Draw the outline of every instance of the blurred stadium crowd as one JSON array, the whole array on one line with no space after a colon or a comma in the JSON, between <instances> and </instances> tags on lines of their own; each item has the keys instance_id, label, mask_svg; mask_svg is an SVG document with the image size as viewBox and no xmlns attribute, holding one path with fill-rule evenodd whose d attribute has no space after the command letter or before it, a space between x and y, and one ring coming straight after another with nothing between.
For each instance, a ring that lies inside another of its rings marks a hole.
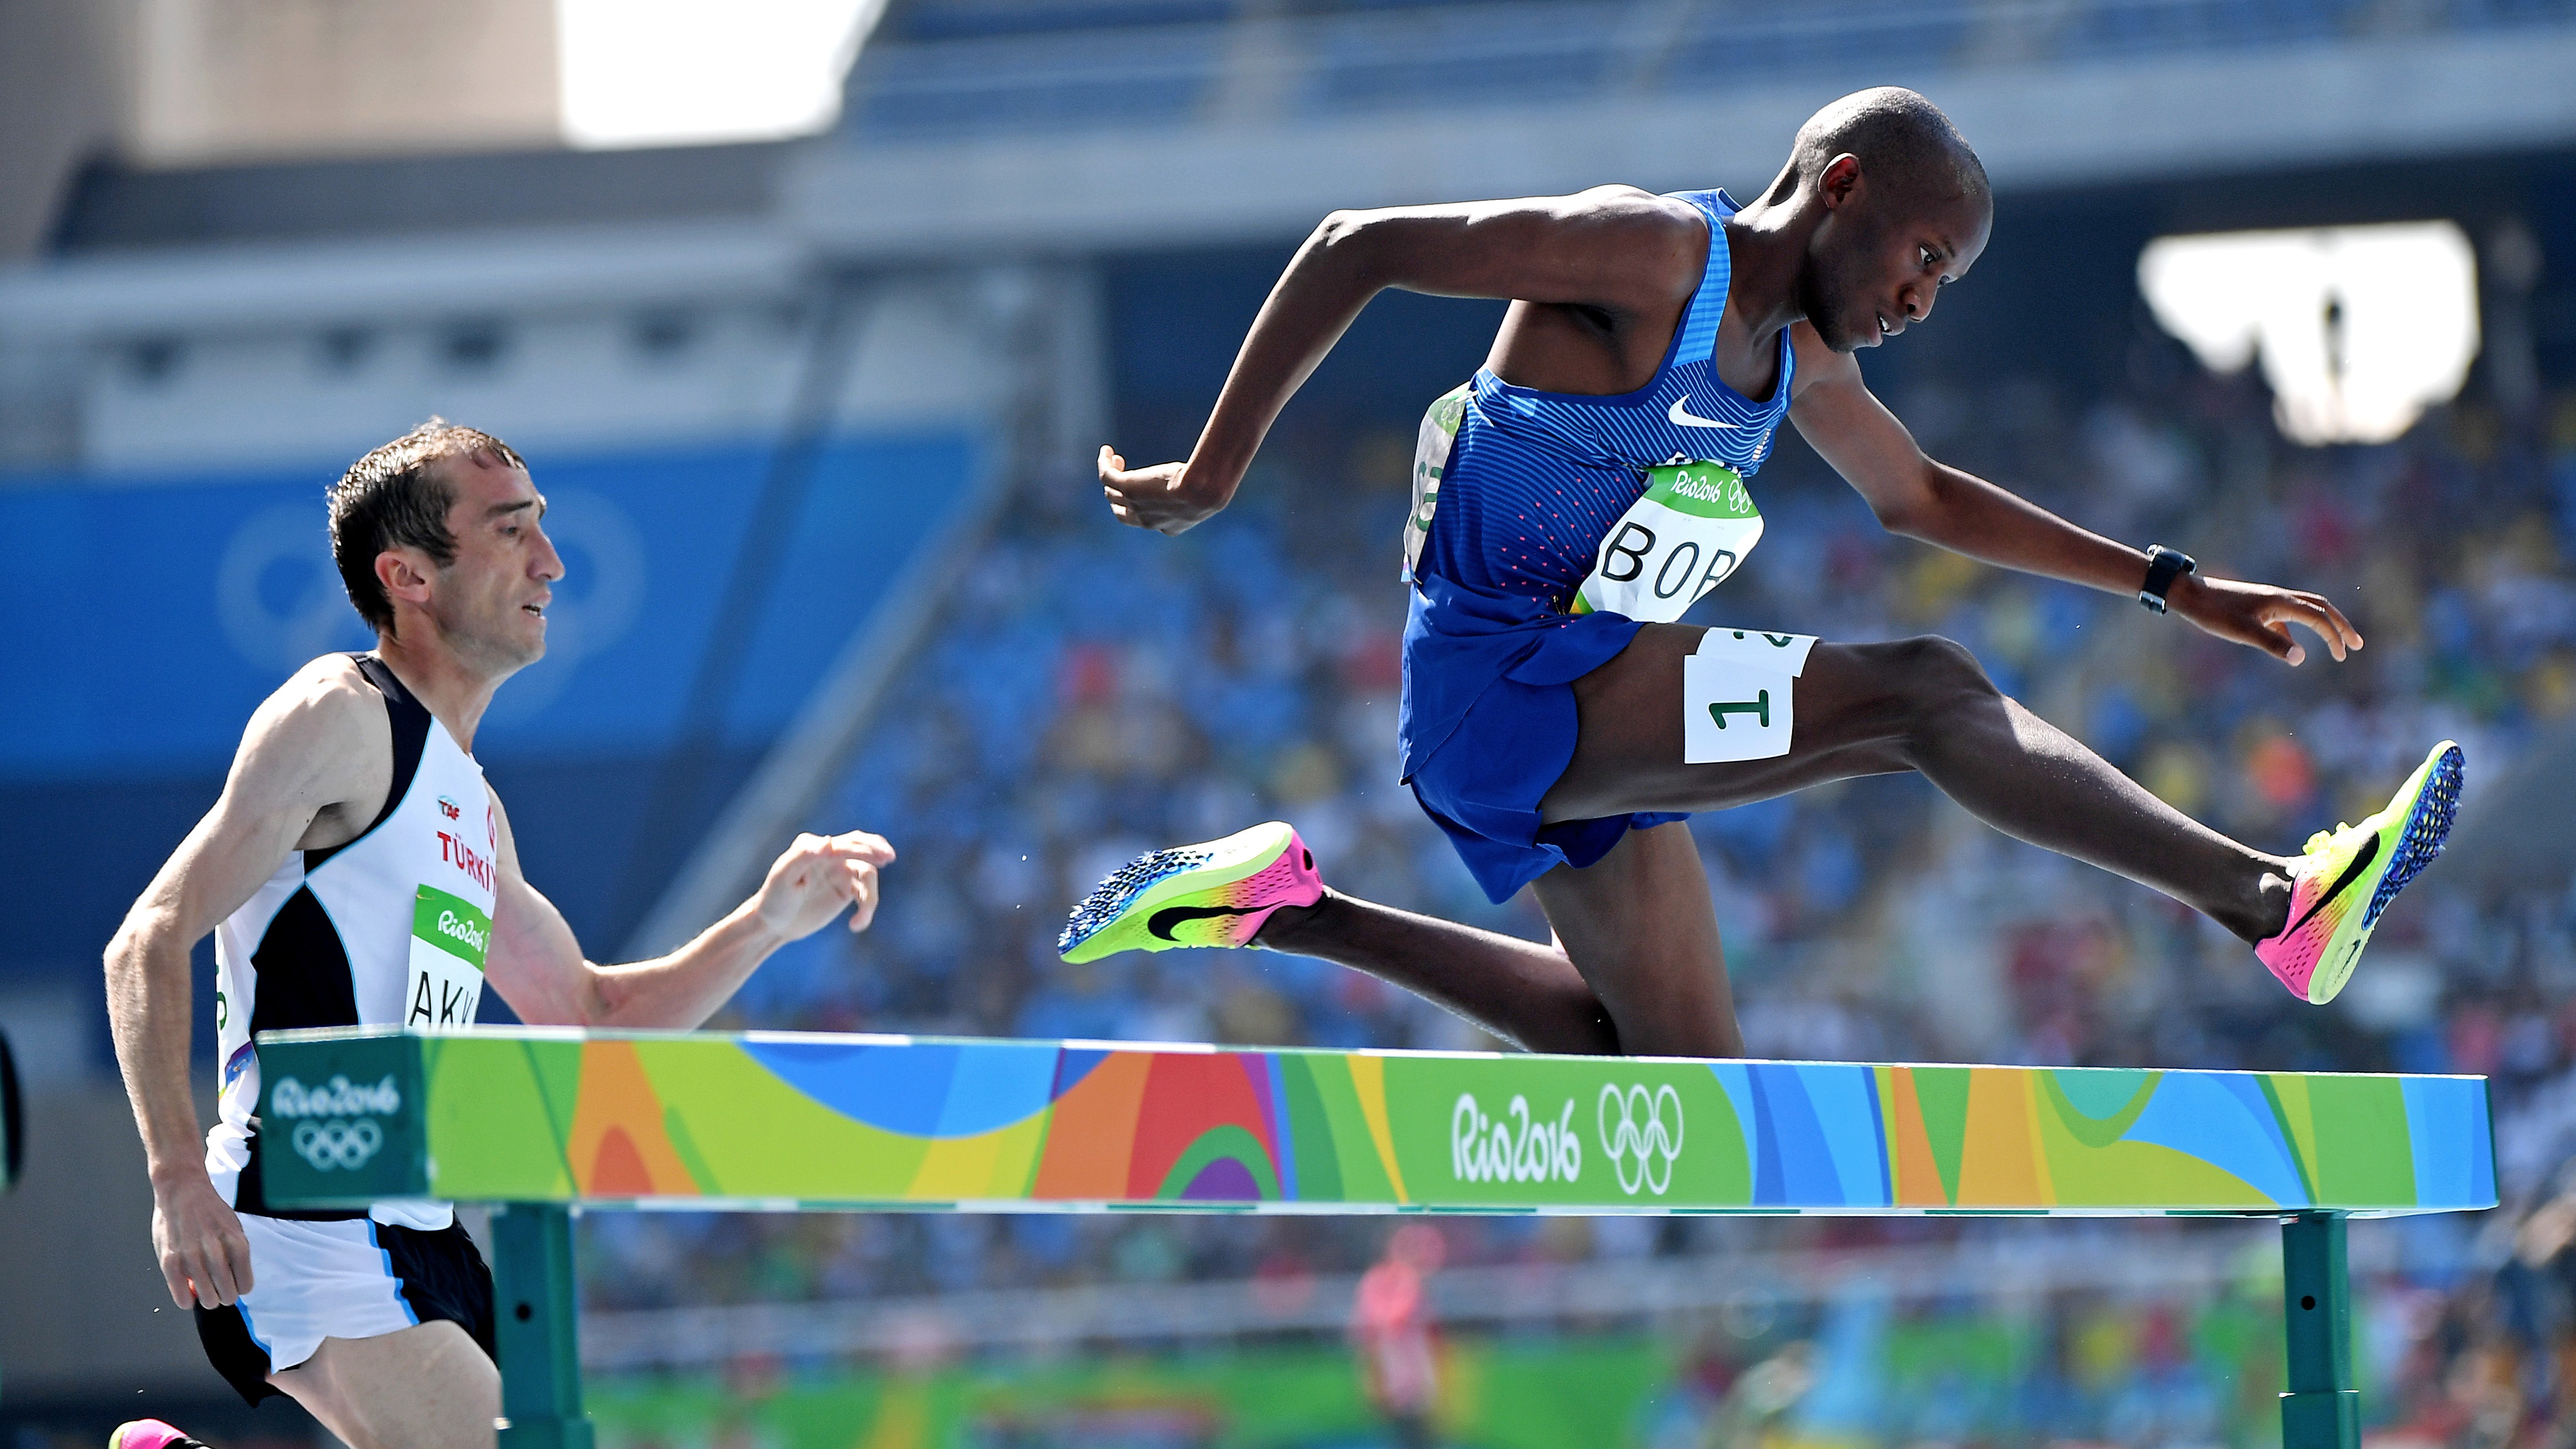
<instances>
[{"instance_id":1,"label":"blurred stadium crowd","mask_svg":"<svg viewBox=\"0 0 2576 1449\"><path fill-rule=\"evenodd\" d=\"M882 831L902 850L871 932L824 932L772 959L712 1027L1480 1050L1495 1042L1365 975L1270 952L1176 952L1067 967L1052 948L1071 902L1133 853L1288 818L1338 887L1399 907L1543 937L1529 900L1490 906L1395 776L1403 518L1415 417L1483 346L1502 304L1390 296L1373 305L1282 421L1235 507L1178 540L1118 527L1077 452L1113 440L1137 462L1180 456L1290 238L1331 206L1635 182L1760 184L1795 122L1836 89L1904 76L1956 110L2012 199L2007 236L1937 330L1868 366L1926 447L2117 539L2187 549L2210 572L2318 589L2347 608L2370 647L2293 670L2112 597L2005 574L1892 537L1794 435L1752 483L1765 542L1693 618L1863 640L1936 632L1966 642L2002 686L2185 810L2271 851L2373 810L2435 739L2465 745L2470 783L2452 856L2404 896L2351 989L2325 1010L2292 1001L2238 943L2149 891L1996 835L1911 777L1862 780L1694 820L1751 1053L1778 1058L2481 1073L2492 1079L2503 1211L2355 1225L2356 1357L2376 1448L2576 1449L2576 893L2560 863L2576 852L2576 747L2576 392L2568 238L2576 235L2576 0L895 0L871 3L831 134L737 146L561 151L571 10L632 42L654 8L552 0L39 1L0 12L0 479L28 538L0 783L25 915L0 951L0 1010L60 1114L43 1175L0 1207L56 1251L0 1255L1 1440L95 1444L88 1418L222 1392L153 1278L133 1147L97 1017L97 943L215 791L239 712L348 624L311 519L315 469L434 411L504 432L537 459L573 562L549 673L512 686L483 758L515 806L530 868L599 952L634 938L720 798L771 749L833 651L874 639L966 449L1011 483L1007 508L807 825ZM1443 1444L2276 1444L2279 1252L2244 1223L1472 1217L1439 1220L1452 1381L1519 1384L1437 1424ZM1383 1218L600 1213L582 1219L583 1291L595 1316L669 1314L660 1343L722 1345L701 1309L812 1304L875 1320L1103 1285L1312 1306L1388 1254ZM1301 1414L1359 1382L1331 1314L1297 1328L1054 1339L1043 1354L924 1339L919 1352L747 1362L721 1346L593 1376L607 1445L1361 1445L1362 1430L1142 1429L1119 1408L1151 1379L1187 1405L1239 1368ZM2258 369L2214 377L2139 313L2138 249L2159 237L2435 217L2478 239L2481 359L2464 395L2387 446L2307 449L2284 442ZM1701 1284L1688 1313L1468 1310L1466 1282L1635 1280ZM1048 1362L1105 1396L1098 1434L1033 1408L952 1436L929 1409ZM604 65L655 105L713 94L726 61L701 41L666 83L623 47ZM776 556L734 540L810 477L813 505ZM729 594L772 610L729 630Z\"/></svg>"},{"instance_id":2,"label":"blurred stadium crowd","mask_svg":"<svg viewBox=\"0 0 2576 1449\"><path fill-rule=\"evenodd\" d=\"M1389 428L1285 426L1231 511L1178 540L1116 526L1083 476L1053 476L1027 491L823 815L884 830L904 852L870 934L830 933L769 965L737 1002L735 1024L780 1028L1424 1048L1492 1046L1465 1023L1352 971L1271 953L1178 952L1065 967L1051 949L1066 903L1132 853L1283 816L1305 831L1330 882L1400 906L1544 937L1527 899L1490 907L1392 774L1403 587L1395 579L1410 438ZM2208 376L2168 346L2114 399L2069 398L2031 377L1916 386L1893 400L1928 448L2120 539L2173 541L2219 574L2296 583L2342 602L2370 642L2348 662L2291 669L2115 599L1999 573L1883 534L1858 500L1794 439L1753 483L1770 525L1759 553L1693 616L1863 640L1935 631L1969 643L1999 683L2183 808L2260 847L2291 852L2309 832L2370 812L2434 739L2459 738L2472 769L2465 822L2527 743L2576 710L2576 399L2518 427L2464 403L2386 447L2301 451L2279 441L2259 381ZM2556 1170L2576 1144L2576 897L2436 871L2382 927L2369 969L2327 1010L2287 998L2237 942L2144 889L2001 838L1911 778L1859 781L1695 820L1752 1053L1764 1057L2483 1073L2493 1077L2506 1213L2408 1225L2412 1250L2364 1294L2373 1421L2431 1443L2561 1443L2576 1432L2576 1198ZM1387 1231L1369 1220L611 1216L591 1220L587 1285L598 1309L1358 1270ZM1936 1304L1923 1372L1888 1375L1876 1421L1946 1438L1986 1430L2136 1438L2116 1417L2171 1413L2176 1443L2276 1433L2259 1353L2269 1300L2251 1290L2165 1302L2057 1300L2035 1320L1972 1302ZM1443 1223L1458 1264L1937 1240L1998 1229L1902 1220L1673 1223L1487 1219ZM1672 1391L1713 1415L1764 1340L1717 1337ZM1979 1372L2013 1387L1945 1431L1939 1414ZM2123 1230L2117 1252L2155 1254L2158 1237ZM1835 1311L1813 1324L1830 1354Z\"/></svg>"}]
</instances>

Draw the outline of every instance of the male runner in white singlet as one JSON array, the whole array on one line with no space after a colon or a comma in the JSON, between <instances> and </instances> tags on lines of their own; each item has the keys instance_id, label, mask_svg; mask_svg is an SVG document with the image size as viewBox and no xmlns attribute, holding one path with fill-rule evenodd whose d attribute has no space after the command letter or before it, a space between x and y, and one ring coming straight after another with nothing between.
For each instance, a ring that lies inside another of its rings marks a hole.
<instances>
[{"instance_id":1,"label":"male runner in white singlet","mask_svg":"<svg viewBox=\"0 0 2576 1449\"><path fill-rule=\"evenodd\" d=\"M385 1201L364 1212L281 1212L263 1199L261 1156L289 1146L259 1130L256 1031L351 1024L465 1028L487 982L529 1024L693 1029L715 1011L775 948L821 928L848 906L853 932L869 925L891 846L871 833L800 837L773 865L757 894L685 946L658 960L608 967L587 961L561 914L522 877L507 816L469 751L498 685L544 654L551 583L565 571L541 524L546 506L517 453L487 434L433 420L358 460L328 495L332 550L352 602L379 637L371 654L326 656L302 668L254 713L219 800L159 872L106 951L115 1045L143 1139L155 1198L154 1241L174 1302L192 1307L211 1361L249 1402L290 1394L354 1449L465 1449L494 1443L500 1379L491 1357L491 1274L445 1202ZM220 1121L200 1140L189 1085L190 951L211 929L216 934ZM114 1449L163 1449L192 1442L159 1420L121 1426Z\"/></svg>"},{"instance_id":2,"label":"male runner in white singlet","mask_svg":"<svg viewBox=\"0 0 2576 1449\"><path fill-rule=\"evenodd\" d=\"M1681 615L1749 556L1764 528L1749 482L1785 419L1864 497L1886 529L1990 563L2115 592L2297 666L2306 655L2289 626L2311 630L2338 661L2363 640L2339 609L2314 593L2200 575L2184 553L2112 542L1929 456L1866 386L1853 356L1928 318L1941 287L1966 275L1986 245L1994 213L1984 168L1951 123L1920 94L1886 87L1842 98L1802 125L1776 181L1746 206L1717 190L1660 196L1616 185L1567 196L1335 213L1302 247L1257 317L1190 459L1135 469L1103 447L1099 472L1112 512L1128 524L1178 534L1226 506L1277 413L1371 297L1385 288L1512 301L1484 369L1433 405L1421 428L1404 554L1411 591L1399 740L1401 775L1493 901L1532 889L1556 937L1546 946L1389 909L1325 888L1307 849L1284 822L1139 858L1079 906L1060 943L1069 960L1184 945L1263 946L1326 958L1410 987L1533 1049L1727 1057L1742 1053L1707 884L1683 818L1854 776L1914 770L1993 827L2157 889L2231 930L2293 995L2321 1004L2342 988L2387 903L2441 848L2461 788L2462 752L2440 742L2380 812L2280 856L2231 840L2184 816L1997 690L1967 650L1942 638L1855 645L1760 629L1683 626Z\"/></svg>"}]
</instances>

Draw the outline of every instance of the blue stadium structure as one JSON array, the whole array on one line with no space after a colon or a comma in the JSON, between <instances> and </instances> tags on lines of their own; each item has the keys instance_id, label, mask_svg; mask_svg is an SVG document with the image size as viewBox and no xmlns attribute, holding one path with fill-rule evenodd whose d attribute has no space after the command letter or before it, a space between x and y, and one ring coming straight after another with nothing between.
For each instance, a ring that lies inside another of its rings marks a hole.
<instances>
[{"instance_id":1,"label":"blue stadium structure","mask_svg":"<svg viewBox=\"0 0 2576 1449\"><path fill-rule=\"evenodd\" d=\"M2357 1366L2391 1443L2574 1422L2576 1219L2576 840L2576 87L2571 0L2173 0L1758 6L1735 0L888 0L831 133L782 144L619 153L511 153L88 172L66 197L45 255L0 269L0 525L22 550L0 591L0 872L26 910L0 945L0 1010L25 1088L27 1172L0 1217L62 1250L0 1254L1 1430L68 1425L111 1399L214 1393L184 1321L154 1307L144 1208L70 1183L139 1185L98 1007L98 948L216 788L242 715L300 657L361 642L326 566L318 493L353 455L434 411L497 432L530 457L571 564L552 658L506 688L483 745L529 866L603 957L657 946L712 916L794 828L863 824L902 849L871 932L816 936L763 968L721 1027L1362 1048L1484 1048L1462 1023L1360 975L1272 953L1171 953L1063 967L1050 947L1064 907L1134 851L1279 816L1298 822L1333 882L1392 904L1536 934L1527 902L1489 906L1393 776L1401 523L1414 422L1483 358L1501 304L1381 297L1287 411L1237 506L1178 540L1121 529L1096 506L1091 450L1180 457L1280 264L1331 208L1593 185L1760 188L1813 105L1862 84L1915 84L1955 113L1998 182L1996 241L1932 326L1866 359L1869 378L1930 449L2117 537L2189 546L2212 570L2289 577L2359 605L2370 647L2349 666L2288 672L2116 600L1986 571L1897 540L1793 437L1761 475L1766 545L1701 611L1853 640L1938 631L1970 645L1998 682L2175 802L2272 849L2359 813L2425 739L2458 737L2477 766L2456 849L2383 925L2372 966L2329 1011L2289 1002L2243 952L2141 892L1987 834L1910 781L1872 781L1694 820L1753 1053L1779 1059L2482 1074L2493 1084L2497 1215L2353 1229ZM1472 1326L1654 1328L1658 1385L1629 1408L1694 1435L1813 1353L1814 1393L1781 1420L1819 1440L2233 1442L2278 1419L2250 1347L2278 1332L2238 1238L2185 1222L2114 1240L2041 1224L1591 1223L1498 1217L1444 1223L1443 1311ZM1336 1338L1383 1230L1296 1219L749 1219L603 1214L579 1233L598 1380L690 1373L805 1384L912 1353L934 1321L967 1367L1028 1348ZM2139 301L2139 249L2160 234L2452 217L2481 251L2483 354L2463 393L2393 444L2306 450L2281 439L2259 373L2208 374ZM2480 843L2488 811L2532 831Z\"/></svg>"}]
</instances>

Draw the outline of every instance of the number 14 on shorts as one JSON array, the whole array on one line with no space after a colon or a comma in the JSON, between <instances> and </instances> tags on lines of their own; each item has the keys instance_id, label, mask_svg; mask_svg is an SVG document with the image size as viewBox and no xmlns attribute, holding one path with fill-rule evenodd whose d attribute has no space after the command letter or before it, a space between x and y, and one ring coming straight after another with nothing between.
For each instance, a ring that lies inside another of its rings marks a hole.
<instances>
[{"instance_id":1,"label":"number 14 on shorts","mask_svg":"<svg viewBox=\"0 0 2576 1449\"><path fill-rule=\"evenodd\" d=\"M1683 660L1684 763L1710 763L1776 758L1789 752L1794 728L1794 680L1800 675L1816 637L1746 630L1708 629L1697 652Z\"/></svg>"}]
</instances>

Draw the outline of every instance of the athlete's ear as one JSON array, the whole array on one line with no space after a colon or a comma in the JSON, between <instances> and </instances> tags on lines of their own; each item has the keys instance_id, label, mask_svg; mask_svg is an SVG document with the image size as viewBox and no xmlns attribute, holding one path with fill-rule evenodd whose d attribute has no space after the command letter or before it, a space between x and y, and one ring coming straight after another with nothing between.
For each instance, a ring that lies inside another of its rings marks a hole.
<instances>
[{"instance_id":1,"label":"athlete's ear","mask_svg":"<svg viewBox=\"0 0 2576 1449\"><path fill-rule=\"evenodd\" d=\"M374 571L389 602L398 600L412 603L416 606L425 605L429 597L430 570L425 557L410 549L398 548L382 551L375 560Z\"/></svg>"},{"instance_id":2,"label":"athlete's ear","mask_svg":"<svg viewBox=\"0 0 2576 1449\"><path fill-rule=\"evenodd\" d=\"M1840 153L1828 162L1818 176L1817 189L1828 210L1837 209L1855 197L1862 189L1862 171L1859 157L1850 153Z\"/></svg>"}]
</instances>

